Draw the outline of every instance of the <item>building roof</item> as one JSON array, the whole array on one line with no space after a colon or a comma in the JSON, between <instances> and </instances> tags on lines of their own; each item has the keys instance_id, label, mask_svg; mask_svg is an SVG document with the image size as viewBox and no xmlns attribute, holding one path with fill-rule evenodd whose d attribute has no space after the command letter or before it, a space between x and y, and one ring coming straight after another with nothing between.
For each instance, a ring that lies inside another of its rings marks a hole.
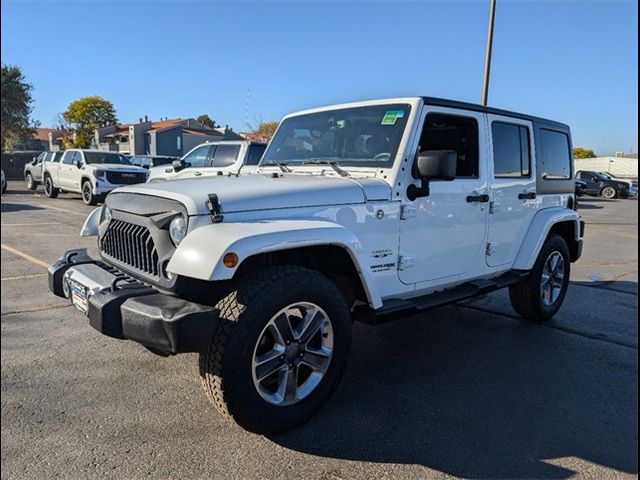
<instances>
[{"instance_id":1,"label":"building roof","mask_svg":"<svg viewBox=\"0 0 640 480\"><path fill-rule=\"evenodd\" d=\"M245 139L249 141L257 142L262 143L268 143L269 141L269 137L265 135L253 132L239 132L238 134Z\"/></svg>"},{"instance_id":2,"label":"building roof","mask_svg":"<svg viewBox=\"0 0 640 480\"><path fill-rule=\"evenodd\" d=\"M34 139L36 139L49 142L49 134L52 133L58 133L61 135L67 133L66 130L50 128L36 128L35 130Z\"/></svg>"},{"instance_id":3,"label":"building roof","mask_svg":"<svg viewBox=\"0 0 640 480\"><path fill-rule=\"evenodd\" d=\"M217 137L223 136L224 135L215 130L211 129L203 129L187 128L183 128L183 132L189 134L198 136Z\"/></svg>"}]
</instances>

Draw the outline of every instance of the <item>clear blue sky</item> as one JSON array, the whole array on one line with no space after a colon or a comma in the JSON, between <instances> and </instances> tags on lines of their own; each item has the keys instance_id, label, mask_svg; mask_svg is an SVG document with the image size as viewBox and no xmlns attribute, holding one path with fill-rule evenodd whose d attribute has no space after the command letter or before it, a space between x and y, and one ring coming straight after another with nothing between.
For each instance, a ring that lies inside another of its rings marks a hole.
<instances>
[{"instance_id":1,"label":"clear blue sky","mask_svg":"<svg viewBox=\"0 0 640 480\"><path fill-rule=\"evenodd\" d=\"M138 117L192 117L206 112L218 122L244 131L247 89L250 89L249 118L278 119L289 111L330 103L387 96L428 95L479 102L489 0L469 2L257 2L60 2L2 1L2 63L19 65L34 87L34 118L46 126L77 97L96 94L113 101L121 122L137 121ZM569 122L573 129L575 144L596 149L599 154L638 149L638 7L636 2L520 1L498 0L490 104Z\"/></svg>"}]
</instances>

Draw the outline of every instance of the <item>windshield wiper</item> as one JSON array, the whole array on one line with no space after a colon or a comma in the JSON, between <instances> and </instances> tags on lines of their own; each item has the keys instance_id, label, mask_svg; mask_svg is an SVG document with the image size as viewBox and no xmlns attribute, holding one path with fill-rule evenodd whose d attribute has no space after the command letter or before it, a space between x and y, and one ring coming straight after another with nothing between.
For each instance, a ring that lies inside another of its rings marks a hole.
<instances>
[{"instance_id":1,"label":"windshield wiper","mask_svg":"<svg viewBox=\"0 0 640 480\"><path fill-rule=\"evenodd\" d=\"M303 164L322 165L328 165L338 174L343 177L350 177L350 173L340 167L339 166L339 162L335 161L324 160L318 159L314 159L303 162Z\"/></svg>"},{"instance_id":2,"label":"windshield wiper","mask_svg":"<svg viewBox=\"0 0 640 480\"><path fill-rule=\"evenodd\" d=\"M281 162L277 160L270 160L260 165L263 166L278 166L282 172L288 173L294 171L288 167L286 163Z\"/></svg>"}]
</instances>

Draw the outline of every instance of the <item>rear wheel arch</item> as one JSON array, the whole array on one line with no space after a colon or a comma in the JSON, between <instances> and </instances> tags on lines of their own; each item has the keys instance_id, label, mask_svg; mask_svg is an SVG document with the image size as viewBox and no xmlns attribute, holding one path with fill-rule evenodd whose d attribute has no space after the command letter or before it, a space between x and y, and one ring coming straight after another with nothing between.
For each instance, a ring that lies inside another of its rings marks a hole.
<instances>
[{"instance_id":1,"label":"rear wheel arch","mask_svg":"<svg viewBox=\"0 0 640 480\"><path fill-rule=\"evenodd\" d=\"M578 235L576 230L577 226L575 221L571 220L566 220L554 224L551 228L547 236L547 239L553 235L557 235L563 238L569 248L570 255L572 261L576 261L579 254L577 242Z\"/></svg>"}]
</instances>

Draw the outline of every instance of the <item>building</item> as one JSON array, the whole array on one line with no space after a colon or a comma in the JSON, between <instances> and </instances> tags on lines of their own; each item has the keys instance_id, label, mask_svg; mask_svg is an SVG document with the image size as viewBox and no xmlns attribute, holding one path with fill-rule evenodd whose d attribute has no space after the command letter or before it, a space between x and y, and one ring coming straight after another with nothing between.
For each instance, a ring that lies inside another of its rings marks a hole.
<instances>
[{"instance_id":1,"label":"building","mask_svg":"<svg viewBox=\"0 0 640 480\"><path fill-rule=\"evenodd\" d=\"M191 118L162 119L158 121L150 121L146 117L135 124L120 124L107 126L95 130L93 147L132 155L141 154L177 156L182 156L195 146L206 141L235 140L243 138L227 127L221 128L211 128Z\"/></svg>"},{"instance_id":2,"label":"building","mask_svg":"<svg viewBox=\"0 0 640 480\"><path fill-rule=\"evenodd\" d=\"M638 159L630 156L621 157L615 156L609 156L607 157L600 157L581 159L575 159L575 170L578 171L582 170L607 172L615 176L623 178L638 179Z\"/></svg>"},{"instance_id":3,"label":"building","mask_svg":"<svg viewBox=\"0 0 640 480\"><path fill-rule=\"evenodd\" d=\"M24 140L13 146L15 151L32 151L37 152L47 150L52 150L51 145L62 144L61 139L67 132L64 130L49 128L34 128L34 134L32 138Z\"/></svg>"}]
</instances>

